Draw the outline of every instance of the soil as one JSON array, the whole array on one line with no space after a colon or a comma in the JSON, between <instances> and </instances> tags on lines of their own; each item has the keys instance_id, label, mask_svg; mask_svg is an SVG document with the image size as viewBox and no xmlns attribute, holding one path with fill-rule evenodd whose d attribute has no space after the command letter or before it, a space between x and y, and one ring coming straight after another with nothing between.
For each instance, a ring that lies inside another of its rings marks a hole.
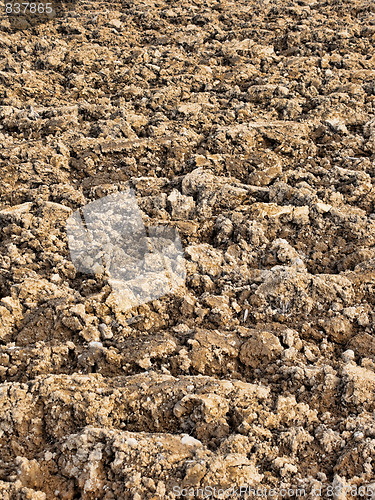
<instances>
[{"instance_id":1,"label":"soil","mask_svg":"<svg viewBox=\"0 0 375 500\"><path fill-rule=\"evenodd\" d=\"M375 210L375 4L369 0L192 1L140 0L106 2L89 0L71 5L62 15L47 21L17 23L4 14L0 20L0 161L1 165L0 204L0 496L4 499L57 499L154 500L203 497L203 489L262 488L271 498L298 498L297 488L305 490L304 498L356 498L375 498ZM123 190L132 186L146 225L168 224L179 232L186 261L186 282L178 290L124 313L118 306L105 275L79 273L70 258L65 223L72 212L97 199ZM241 498L255 498L261 494L248 491Z\"/></svg>"}]
</instances>

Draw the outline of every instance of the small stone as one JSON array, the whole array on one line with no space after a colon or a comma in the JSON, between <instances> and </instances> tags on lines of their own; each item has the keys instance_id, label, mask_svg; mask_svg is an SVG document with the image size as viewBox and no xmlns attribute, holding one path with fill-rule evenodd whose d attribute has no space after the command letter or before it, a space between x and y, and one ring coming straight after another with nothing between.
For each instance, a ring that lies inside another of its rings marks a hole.
<instances>
[{"instance_id":1,"label":"small stone","mask_svg":"<svg viewBox=\"0 0 375 500\"><path fill-rule=\"evenodd\" d=\"M103 344L101 342L93 341L91 343L90 341L88 345L89 349L99 349L103 348Z\"/></svg>"},{"instance_id":2,"label":"small stone","mask_svg":"<svg viewBox=\"0 0 375 500\"><path fill-rule=\"evenodd\" d=\"M328 119L324 122L335 132L338 132L346 134L348 134L348 130L344 122L341 120L337 118L330 118L332 119Z\"/></svg>"},{"instance_id":3,"label":"small stone","mask_svg":"<svg viewBox=\"0 0 375 500\"><path fill-rule=\"evenodd\" d=\"M107 340L113 338L113 333L110 328L109 326L104 323L102 323L98 325L99 332L100 330L101 337L103 340Z\"/></svg>"},{"instance_id":4,"label":"small stone","mask_svg":"<svg viewBox=\"0 0 375 500\"><path fill-rule=\"evenodd\" d=\"M146 369L150 368L152 365L151 361L149 357L145 357L144 359L138 361L138 364L141 368Z\"/></svg>"},{"instance_id":5,"label":"small stone","mask_svg":"<svg viewBox=\"0 0 375 500\"><path fill-rule=\"evenodd\" d=\"M358 431L353 434L354 439L359 441L363 439L364 437L364 433L360 431Z\"/></svg>"},{"instance_id":6,"label":"small stone","mask_svg":"<svg viewBox=\"0 0 375 500\"><path fill-rule=\"evenodd\" d=\"M349 363L353 361L355 358L355 354L353 350L349 349L344 352L343 352L341 356L343 360L345 363Z\"/></svg>"},{"instance_id":7,"label":"small stone","mask_svg":"<svg viewBox=\"0 0 375 500\"><path fill-rule=\"evenodd\" d=\"M202 446L202 443L198 440L194 438L191 436L185 434L181 439L181 443L184 445L193 446Z\"/></svg>"},{"instance_id":8,"label":"small stone","mask_svg":"<svg viewBox=\"0 0 375 500\"><path fill-rule=\"evenodd\" d=\"M332 209L332 205L327 204L325 203L319 202L315 204L315 208L319 211L317 212L324 213L328 212Z\"/></svg>"},{"instance_id":9,"label":"small stone","mask_svg":"<svg viewBox=\"0 0 375 500\"><path fill-rule=\"evenodd\" d=\"M44 457L46 461L50 461L53 457L54 456L53 453L49 452L51 451L46 451Z\"/></svg>"},{"instance_id":10,"label":"small stone","mask_svg":"<svg viewBox=\"0 0 375 500\"><path fill-rule=\"evenodd\" d=\"M121 29L122 25L122 22L118 19L114 19L109 22L109 24L115 28L120 29Z\"/></svg>"}]
</instances>

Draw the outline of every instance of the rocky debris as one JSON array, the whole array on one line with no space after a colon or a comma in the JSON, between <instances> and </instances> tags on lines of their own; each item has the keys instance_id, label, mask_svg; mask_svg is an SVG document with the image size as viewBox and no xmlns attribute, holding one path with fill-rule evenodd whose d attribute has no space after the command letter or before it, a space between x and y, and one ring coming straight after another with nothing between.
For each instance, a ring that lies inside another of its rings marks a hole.
<instances>
[{"instance_id":1,"label":"rocky debris","mask_svg":"<svg viewBox=\"0 0 375 500\"><path fill-rule=\"evenodd\" d=\"M22 481L17 478L14 482L0 481L0 491L4 499L19 498L26 498L32 500L46 500L47 497L45 492L36 490L31 488L24 486Z\"/></svg>"},{"instance_id":2,"label":"rocky debris","mask_svg":"<svg viewBox=\"0 0 375 500\"><path fill-rule=\"evenodd\" d=\"M167 198L167 201L170 206L172 219L181 219L183 220L190 219L193 214L195 207L194 199L191 197L183 195L178 191L175 188Z\"/></svg>"},{"instance_id":3,"label":"rocky debris","mask_svg":"<svg viewBox=\"0 0 375 500\"><path fill-rule=\"evenodd\" d=\"M373 6L369 0L318 3L281 1L172 3L150 1L127 4L118 1L75 3L55 19L16 22L3 14L0 20L0 334L0 498L58 499L183 499L189 488L221 487L304 488L307 498L329 497L329 485L341 493L346 488L370 488L373 483L375 385L374 302L375 263L374 170L375 151ZM84 274L72 264L65 224L72 213L89 203L132 187L146 228L168 225L179 231L188 273L183 287L129 311L120 304L107 276L98 271Z\"/></svg>"},{"instance_id":4,"label":"rocky debris","mask_svg":"<svg viewBox=\"0 0 375 500\"><path fill-rule=\"evenodd\" d=\"M188 488L203 488L213 484L219 484L228 488L233 480L242 482L250 480L252 484L258 483L262 477L257 471L252 461L237 453L229 453L221 457L206 448L197 440L185 434L181 437L167 433L151 435L147 433L138 434L129 432L100 429L88 425L78 434L67 436L62 442L58 452L51 453L52 457L45 465L47 475L50 468L57 465L61 468L58 480L63 488L63 478L70 478L69 482L77 480L85 496L99 495L104 491L107 496L118 497L149 498L156 497L173 498L173 493ZM180 482L173 479L180 476L184 479ZM86 449L84 454L79 450ZM157 438L151 441L151 437Z\"/></svg>"},{"instance_id":5,"label":"rocky debris","mask_svg":"<svg viewBox=\"0 0 375 500\"><path fill-rule=\"evenodd\" d=\"M372 390L375 382L375 376L374 372L366 368L357 366L354 363L353 367L349 362L343 369L343 373L345 386L345 390L343 398L346 403L350 405L360 405L365 408L372 405L374 398Z\"/></svg>"},{"instance_id":6,"label":"rocky debris","mask_svg":"<svg viewBox=\"0 0 375 500\"><path fill-rule=\"evenodd\" d=\"M241 347L240 358L241 362L254 368L258 367L260 365L264 366L266 365L280 354L283 350L279 340L275 335L269 332L254 331L255 335L245 342Z\"/></svg>"}]
</instances>

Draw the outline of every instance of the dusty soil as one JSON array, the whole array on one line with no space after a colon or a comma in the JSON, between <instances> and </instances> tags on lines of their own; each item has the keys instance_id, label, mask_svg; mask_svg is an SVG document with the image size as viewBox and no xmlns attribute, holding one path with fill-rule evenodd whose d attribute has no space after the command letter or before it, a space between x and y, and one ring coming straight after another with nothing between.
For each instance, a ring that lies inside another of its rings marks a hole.
<instances>
[{"instance_id":1,"label":"dusty soil","mask_svg":"<svg viewBox=\"0 0 375 500\"><path fill-rule=\"evenodd\" d=\"M196 498L196 488L217 487L291 488L286 498L295 498L292 488L304 488L307 498L318 498L314 490L322 489L322 498L358 498L362 485L369 499L375 487L375 310L375 54L375 5L371 0L205 2L136 0L110 3L87 1L58 19L17 28L4 14L0 21L1 166L0 349L0 496L4 499L149 499ZM71 262L64 223L73 211L94 200L132 185L146 224L168 223L180 232L187 266L186 287L127 313L118 309L106 277L78 273Z\"/></svg>"}]
</instances>

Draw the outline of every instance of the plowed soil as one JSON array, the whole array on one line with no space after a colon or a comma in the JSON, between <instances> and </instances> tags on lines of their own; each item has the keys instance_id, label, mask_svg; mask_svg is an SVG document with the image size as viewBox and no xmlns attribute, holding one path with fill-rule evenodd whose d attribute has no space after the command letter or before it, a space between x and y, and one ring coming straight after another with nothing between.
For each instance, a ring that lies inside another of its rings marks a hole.
<instances>
[{"instance_id":1,"label":"plowed soil","mask_svg":"<svg viewBox=\"0 0 375 500\"><path fill-rule=\"evenodd\" d=\"M0 19L0 491L1 499L55 499L155 500L223 497L221 491L244 487L241 498L294 498L375 498L375 208L375 5L371 0L215 1L130 0L122 2L81 1L54 20L17 25L3 13ZM146 226L161 223L176 227L183 244L187 274L184 287L126 313L118 307L105 275L78 273L70 258L65 223L72 212L95 200L130 187L135 191Z\"/></svg>"}]
</instances>

